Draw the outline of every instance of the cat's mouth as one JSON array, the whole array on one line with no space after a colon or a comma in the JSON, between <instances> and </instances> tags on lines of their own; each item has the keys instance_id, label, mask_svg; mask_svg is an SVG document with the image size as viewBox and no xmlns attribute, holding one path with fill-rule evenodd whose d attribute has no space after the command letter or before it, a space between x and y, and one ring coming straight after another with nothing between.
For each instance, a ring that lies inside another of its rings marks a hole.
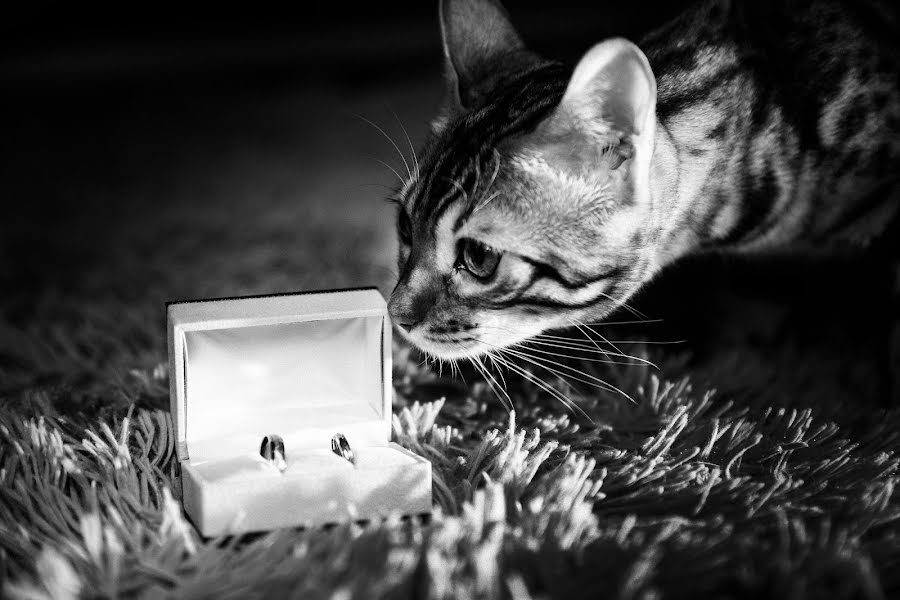
<instances>
[{"instance_id":1,"label":"cat's mouth","mask_svg":"<svg viewBox=\"0 0 900 600\"><path fill-rule=\"evenodd\" d=\"M414 333L407 334L407 338L422 350L439 358L452 359L470 358L484 353L489 348L479 338L468 333L463 335L457 334L438 334L426 332L420 334Z\"/></svg>"},{"instance_id":2,"label":"cat's mouth","mask_svg":"<svg viewBox=\"0 0 900 600\"><path fill-rule=\"evenodd\" d=\"M504 326L482 323L475 325L448 327L420 326L408 331L403 328L397 328L402 337L420 349L435 357L449 360L464 359L471 359L490 354L494 354L523 341L543 330L533 328L526 331L516 331Z\"/></svg>"}]
</instances>

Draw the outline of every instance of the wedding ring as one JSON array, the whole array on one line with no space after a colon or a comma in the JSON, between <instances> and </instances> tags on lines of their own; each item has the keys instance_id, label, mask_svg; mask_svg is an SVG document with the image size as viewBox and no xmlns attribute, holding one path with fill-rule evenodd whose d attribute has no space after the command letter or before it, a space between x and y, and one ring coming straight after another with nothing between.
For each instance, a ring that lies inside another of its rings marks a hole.
<instances>
[{"instance_id":1,"label":"wedding ring","mask_svg":"<svg viewBox=\"0 0 900 600\"><path fill-rule=\"evenodd\" d=\"M333 452L355 465L355 457L347 439L343 434L338 433L333 436L331 443L331 447Z\"/></svg>"},{"instance_id":2,"label":"wedding ring","mask_svg":"<svg viewBox=\"0 0 900 600\"><path fill-rule=\"evenodd\" d=\"M281 472L285 471L287 467L285 455L285 451L284 442L280 435L268 435L263 438L260 448L260 455L274 466Z\"/></svg>"}]
</instances>

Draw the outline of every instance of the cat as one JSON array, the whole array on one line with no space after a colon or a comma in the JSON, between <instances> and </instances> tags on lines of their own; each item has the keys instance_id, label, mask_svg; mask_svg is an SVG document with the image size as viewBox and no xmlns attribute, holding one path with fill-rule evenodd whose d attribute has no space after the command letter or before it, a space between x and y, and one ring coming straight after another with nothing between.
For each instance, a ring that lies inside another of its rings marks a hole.
<instances>
[{"instance_id":1,"label":"cat","mask_svg":"<svg viewBox=\"0 0 900 600\"><path fill-rule=\"evenodd\" d=\"M876 3L785 0L758 3L721 0L700 3L637 44L618 38L599 42L572 68L530 52L496 0L443 0L440 10L448 96L416 169L398 192L399 279L389 301L389 313L412 343L438 358L472 358L522 342L544 331L601 319L622 305L668 265L690 254L707 251L753 252L798 246L864 248L877 242L900 206L897 160L900 155L900 56L897 18Z\"/></svg>"}]
</instances>

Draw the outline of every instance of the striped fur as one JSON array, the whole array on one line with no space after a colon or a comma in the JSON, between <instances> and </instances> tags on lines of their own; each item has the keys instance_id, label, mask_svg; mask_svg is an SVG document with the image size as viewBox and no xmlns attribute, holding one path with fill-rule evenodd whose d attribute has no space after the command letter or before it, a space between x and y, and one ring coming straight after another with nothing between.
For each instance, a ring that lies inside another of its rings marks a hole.
<instances>
[{"instance_id":1,"label":"striped fur","mask_svg":"<svg viewBox=\"0 0 900 600\"><path fill-rule=\"evenodd\" d=\"M711 250L756 251L802 244L864 246L877 238L899 205L900 114L898 28L894 15L876 3L785 0L767 3L706 1L635 46L620 39L597 44L574 69L528 53L495 0L445 0L441 10L450 85L449 100L424 151L420 167L400 191L400 277L390 301L390 310L418 346L443 358L474 356L580 320L598 320L624 303L663 267L690 253ZM486 279L473 276L460 261L463 240L474 240L502 254L496 272Z\"/></svg>"}]
</instances>

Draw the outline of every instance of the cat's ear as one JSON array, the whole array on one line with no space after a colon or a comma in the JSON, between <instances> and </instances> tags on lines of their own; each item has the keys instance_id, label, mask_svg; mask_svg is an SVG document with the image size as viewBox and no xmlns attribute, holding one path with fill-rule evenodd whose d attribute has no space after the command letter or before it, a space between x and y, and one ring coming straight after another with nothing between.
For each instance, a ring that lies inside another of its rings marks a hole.
<instances>
[{"instance_id":1,"label":"cat's ear","mask_svg":"<svg viewBox=\"0 0 900 600\"><path fill-rule=\"evenodd\" d=\"M576 151L580 158L590 160L589 153L585 154L583 146L592 146L607 153L611 147L621 154L623 159L629 158L639 146L652 145L652 137L655 130L656 81L646 56L637 46L628 40L617 38L599 43L586 53L575 69L560 104L542 126L542 132L548 141L554 140Z\"/></svg>"},{"instance_id":2,"label":"cat's ear","mask_svg":"<svg viewBox=\"0 0 900 600\"><path fill-rule=\"evenodd\" d=\"M451 101L461 108L471 108L487 96L505 72L526 65L537 57L525 49L524 43L508 19L506 11L498 0L440 0L440 21L445 59L450 89Z\"/></svg>"}]
</instances>

